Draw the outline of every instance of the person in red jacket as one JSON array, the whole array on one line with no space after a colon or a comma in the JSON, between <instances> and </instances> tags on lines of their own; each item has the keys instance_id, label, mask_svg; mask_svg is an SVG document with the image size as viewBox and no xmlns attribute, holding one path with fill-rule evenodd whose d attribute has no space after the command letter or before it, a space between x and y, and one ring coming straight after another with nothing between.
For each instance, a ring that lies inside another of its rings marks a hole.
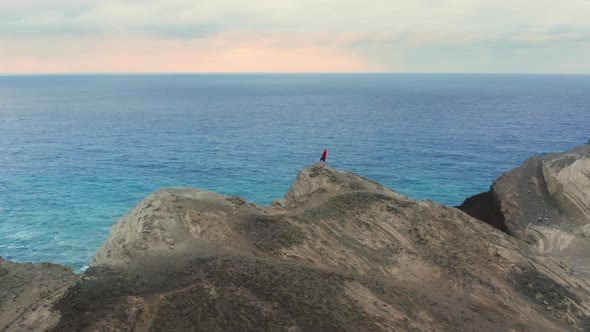
<instances>
[{"instance_id":1,"label":"person in red jacket","mask_svg":"<svg viewBox=\"0 0 590 332\"><path fill-rule=\"evenodd\" d=\"M324 149L321 156L320 161L320 165L323 166L324 166L326 162L327 152L327 151L324 147Z\"/></svg>"}]
</instances>

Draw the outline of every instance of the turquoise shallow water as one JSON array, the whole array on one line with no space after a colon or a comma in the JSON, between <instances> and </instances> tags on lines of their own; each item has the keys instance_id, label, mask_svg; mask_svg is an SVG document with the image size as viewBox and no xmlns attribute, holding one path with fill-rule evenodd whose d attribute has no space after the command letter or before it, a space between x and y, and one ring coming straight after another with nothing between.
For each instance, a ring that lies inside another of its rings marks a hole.
<instances>
[{"instance_id":1,"label":"turquoise shallow water","mask_svg":"<svg viewBox=\"0 0 590 332\"><path fill-rule=\"evenodd\" d=\"M415 199L429 199L454 206L470 195L486 190L495 178L533 154L564 150L586 143L590 137L590 76L526 75L116 75L88 76L42 76L0 77L0 256L17 261L48 261L70 265L77 270L83 268L106 238L112 223L153 190L169 186L193 186L228 194L236 194L263 205L284 194L300 169L318 160L324 146L329 150L328 163L334 167L352 171L380 182Z\"/></svg>"}]
</instances>

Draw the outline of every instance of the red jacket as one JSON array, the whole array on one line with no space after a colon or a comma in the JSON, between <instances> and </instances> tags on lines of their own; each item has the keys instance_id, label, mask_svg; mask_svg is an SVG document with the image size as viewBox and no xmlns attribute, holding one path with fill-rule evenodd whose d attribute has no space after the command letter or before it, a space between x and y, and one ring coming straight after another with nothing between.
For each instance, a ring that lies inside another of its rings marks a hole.
<instances>
[{"instance_id":1,"label":"red jacket","mask_svg":"<svg viewBox=\"0 0 590 332\"><path fill-rule=\"evenodd\" d=\"M327 150L324 150L322 154L322 158L326 158L327 154Z\"/></svg>"}]
</instances>

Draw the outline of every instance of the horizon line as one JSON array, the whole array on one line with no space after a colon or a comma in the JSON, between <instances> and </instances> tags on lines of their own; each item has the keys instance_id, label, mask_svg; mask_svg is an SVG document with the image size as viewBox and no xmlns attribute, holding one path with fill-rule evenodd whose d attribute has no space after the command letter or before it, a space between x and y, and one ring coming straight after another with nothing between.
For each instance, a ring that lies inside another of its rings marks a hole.
<instances>
[{"instance_id":1,"label":"horizon line","mask_svg":"<svg viewBox=\"0 0 590 332\"><path fill-rule=\"evenodd\" d=\"M43 72L37 73L0 73L0 77L21 76L111 76L124 75L128 76L169 75L256 75L532 75L530 76L541 75L570 76L589 76L590 73L561 73L549 72L545 73L509 72L500 72L496 73L492 72L55 72L47 73Z\"/></svg>"}]
</instances>

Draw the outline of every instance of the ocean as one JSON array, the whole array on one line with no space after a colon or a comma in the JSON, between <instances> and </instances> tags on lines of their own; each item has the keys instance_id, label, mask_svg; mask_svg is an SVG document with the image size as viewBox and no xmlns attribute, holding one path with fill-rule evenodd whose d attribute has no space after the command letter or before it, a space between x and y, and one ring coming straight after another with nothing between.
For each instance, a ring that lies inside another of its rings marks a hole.
<instances>
[{"instance_id":1,"label":"ocean","mask_svg":"<svg viewBox=\"0 0 590 332\"><path fill-rule=\"evenodd\" d=\"M318 161L324 147L328 150L328 165L362 175L418 200L428 199L447 205L457 205L469 196L487 190L494 179L533 155L566 150L586 143L590 138L590 76L526 75L320 74L264 75L221 75L90 75L0 76L0 257L15 261L50 262L68 265L76 271L82 271L106 237L112 224L147 195L159 188L173 186L192 186L228 195L239 195L258 204L269 204L271 200L284 195L300 169Z\"/></svg>"}]
</instances>

